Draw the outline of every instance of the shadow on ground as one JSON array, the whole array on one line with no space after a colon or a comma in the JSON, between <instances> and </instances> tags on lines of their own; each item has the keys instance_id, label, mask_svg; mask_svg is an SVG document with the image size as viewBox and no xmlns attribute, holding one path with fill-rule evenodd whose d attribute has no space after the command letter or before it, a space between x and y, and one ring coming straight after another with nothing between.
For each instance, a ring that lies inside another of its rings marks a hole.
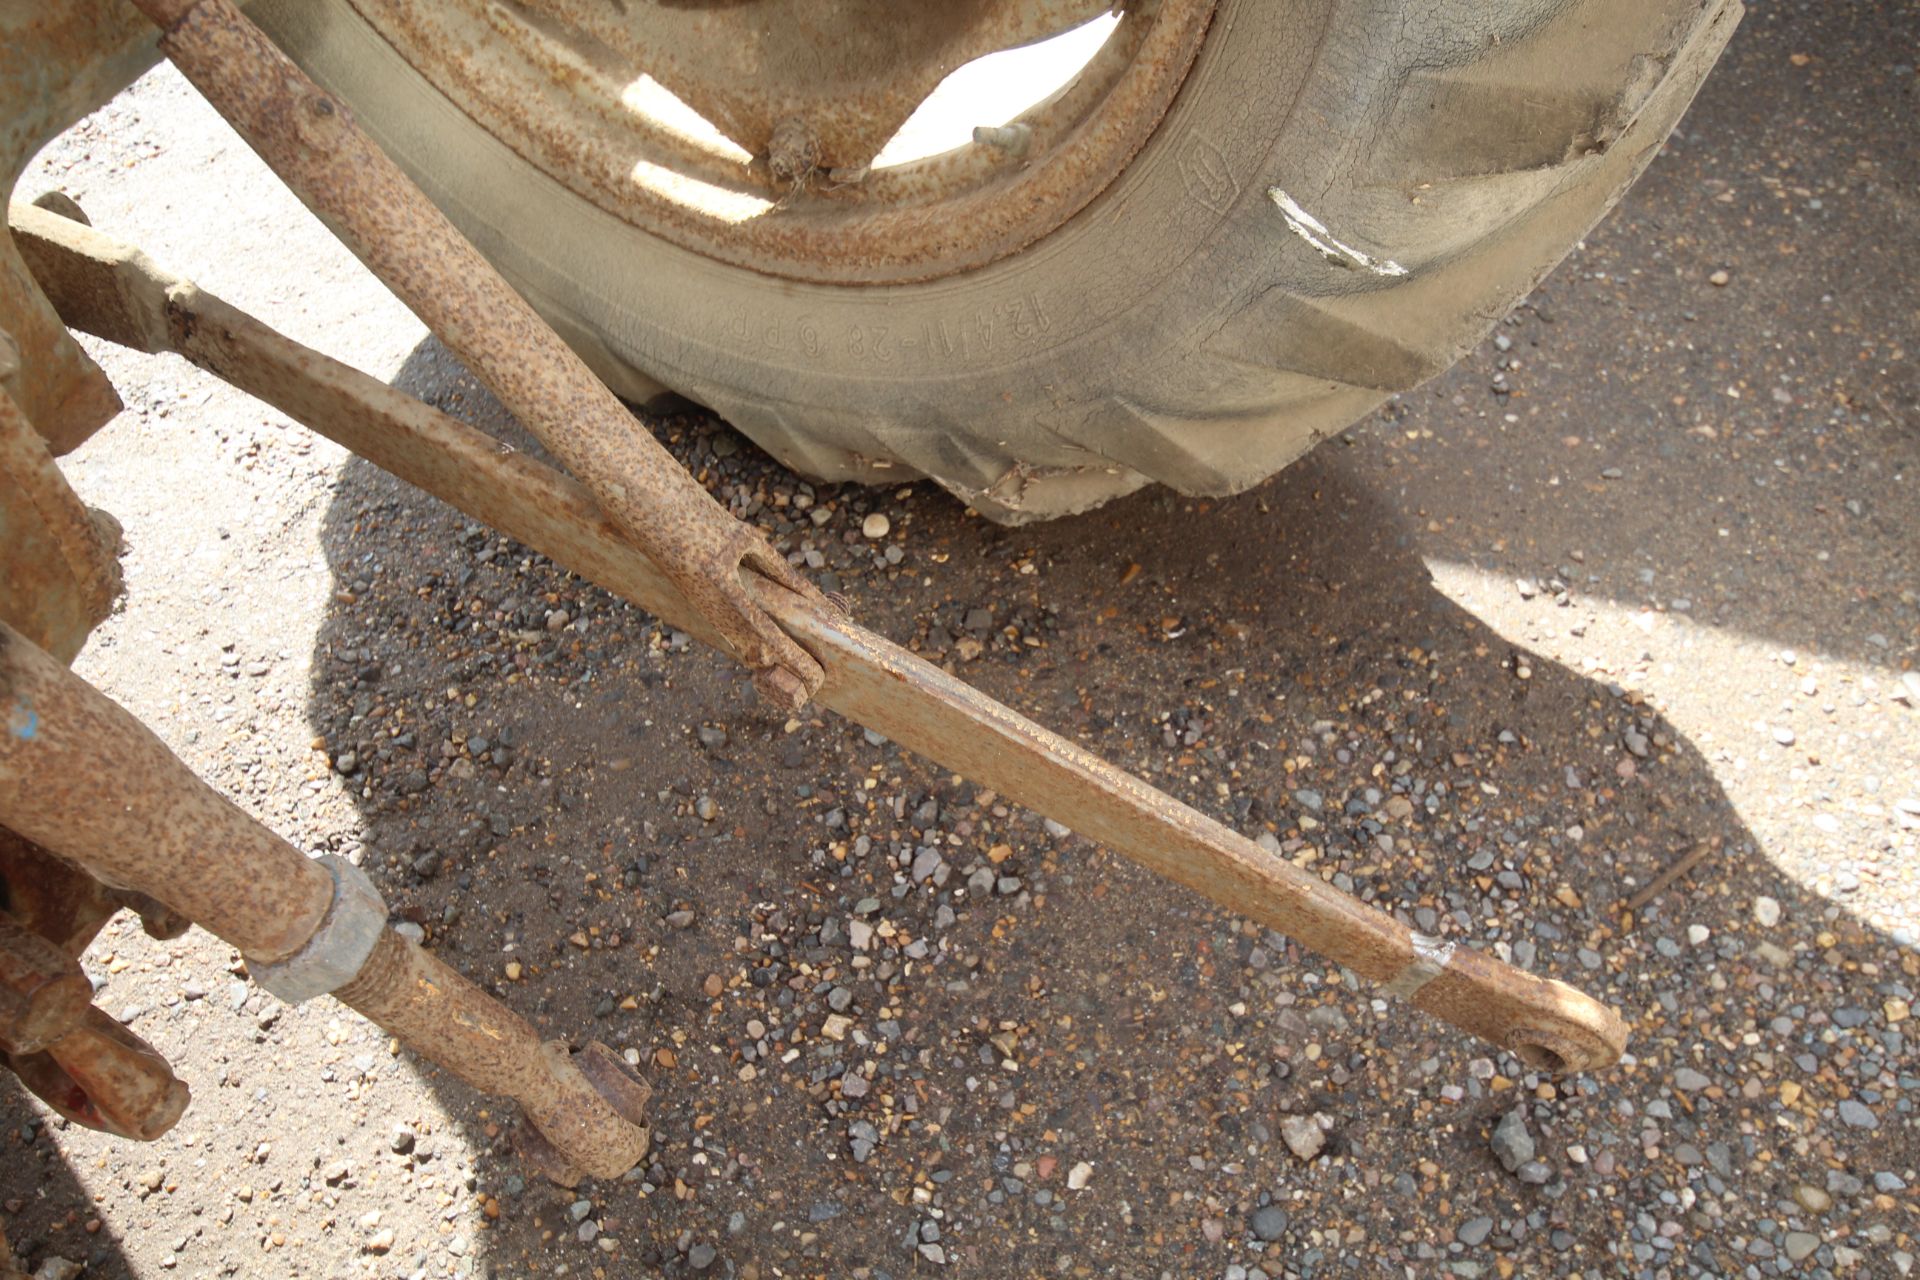
<instances>
[{"instance_id":1,"label":"shadow on ground","mask_svg":"<svg viewBox=\"0 0 1920 1280\"><path fill-rule=\"evenodd\" d=\"M1754 4L1721 69L1626 207L1480 352L1347 443L1326 447L1257 493L1210 504L1147 493L1080 519L1017 532L990 528L933 491L808 493L831 517L814 527L792 479L708 421L665 423L673 447L741 506L792 518L860 619L1162 787L1425 927L1513 955L1613 1002L1632 1022L1634 1061L1596 1078L1544 1082L1414 1013L1373 1005L1326 964L827 715L788 729L762 714L739 675L646 617L357 462L338 481L326 537L342 599L319 636L310 718L363 793L362 862L432 946L553 1036L632 1049L657 1087L655 1153L634 1177L572 1195L522 1183L494 1106L422 1064L482 1157L469 1174L433 1133L402 1154L375 1128L342 1129L355 1167L337 1228L300 1255L313 1272L578 1271L752 1276L960 1274L1205 1275L1452 1267L1456 1274L1786 1269L1798 1248L1829 1274L1893 1274L1900 1143L1915 1086L1891 1008L1912 960L1762 858L1701 753L1655 713L1505 637L1434 589L1424 556L1602 597L1892 669L1912 657L1913 322L1899 235L1917 149L1903 14ZM92 1253L92 1275L126 1275L110 1233L142 1230L138 1200L101 1209L110 1226L88 1237L85 1194L33 1122L6 1134L7 1165L45 1167L8 1219L21 1258ZM364 1208L449 1189L438 1233L366 1262ZM429 343L396 381L493 431L509 430L485 396ZM1521 1182L1494 1162L1487 1130L1522 1097L1542 1180ZM1305 1165L1287 1147L1283 1119L1321 1113L1331 1160ZM1703 841L1706 861L1628 923L1625 902ZM867 509L887 510L902 558L890 566L855 531ZM342 1070L379 1040L349 1025ZM1755 924L1763 895L1783 923Z\"/></svg>"},{"instance_id":2,"label":"shadow on ground","mask_svg":"<svg viewBox=\"0 0 1920 1280\"><path fill-rule=\"evenodd\" d=\"M887 493L804 488L722 427L687 417L660 432L724 499L769 523L866 622L1127 768L1426 929L1496 949L1611 1000L1635 1025L1636 1064L1597 1078L1550 1084L1421 1016L1370 1002L1328 964L824 713L790 729L759 710L742 678L659 623L357 462L339 484L324 538L346 600L320 634L312 721L363 788L365 865L434 947L553 1036L632 1049L657 1087L655 1150L642 1171L584 1196L521 1185L484 1103L455 1085L445 1099L489 1153L476 1176L501 1210L470 1247L498 1263L525 1257L690 1271L713 1249L717 1274L907 1274L941 1257L973 1274L1213 1272L1255 1259L1250 1214L1270 1194L1292 1215L1267 1261L1353 1251L1417 1266L1476 1214L1521 1225L1501 1246L1525 1268L1610 1266L1630 1220L1688 1186L1688 1161L1759 1206L1820 1175L1822 1143L1756 1168L1748 1149L1773 1095L1722 1089L1656 1107L1670 1136L1646 1143L1638 1116L1703 1049L1754 1028L1730 1006L1871 996L1801 989L1795 954L1754 930L1748 904L1766 894L1793 920L1823 920L1843 954L1875 955L1883 944L1767 865L1695 748L1635 700L1512 644L1434 589L1401 514L1361 476L1369 440L1324 449L1255 494L1213 504L1148 493L1082 518L1017 532L992 528L926 485ZM431 341L414 353L399 385L532 448ZM1486 1130L1521 1092L1537 1098L1543 1186L1519 1184L1494 1163ZM1701 870L1627 923L1625 900L1702 841L1713 849ZM1325 1114L1333 1162L1304 1168L1280 1136L1286 1116ZM857 532L868 509L888 511L897 564ZM1738 1230L1702 1232L1694 1248L1731 1268Z\"/></svg>"}]
</instances>

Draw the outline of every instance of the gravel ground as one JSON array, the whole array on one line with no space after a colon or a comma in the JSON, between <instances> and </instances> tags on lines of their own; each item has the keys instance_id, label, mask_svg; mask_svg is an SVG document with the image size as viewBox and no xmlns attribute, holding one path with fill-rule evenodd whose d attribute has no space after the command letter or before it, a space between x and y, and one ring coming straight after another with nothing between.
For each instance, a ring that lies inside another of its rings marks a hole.
<instances>
[{"instance_id":1,"label":"gravel ground","mask_svg":"<svg viewBox=\"0 0 1920 1280\"><path fill-rule=\"evenodd\" d=\"M1913 7L1760 2L1666 154L1615 215L1464 364L1257 491L1221 502L1146 493L1074 521L997 530L926 484L875 492L802 484L710 418L660 418L656 431L722 499L765 527L877 629L1368 900L1607 998L1632 1021L1631 1056L1605 1074L1548 1080L1368 991L1314 956L830 715L770 720L740 675L681 636L173 361L100 351L130 409L68 464L81 493L126 523L129 598L78 663L227 793L306 848L356 857L433 947L553 1036L603 1039L643 1066L657 1090L654 1154L630 1177L565 1193L523 1178L502 1137L506 1115L326 999L288 1009L236 978L237 956L199 931L170 944L111 927L88 955L103 1005L173 1058L197 1097L176 1131L143 1148L68 1127L0 1082L0 1222L31 1269L85 1275L1100 1276L1905 1276L1913 1269L1920 1180L1910 1008L1920 970L1920 399L1912 270L1920 163ZM47 151L22 189L65 188L106 228L286 330L525 445L489 398L163 70ZM1696 849L1696 869L1635 910L1635 894Z\"/></svg>"}]
</instances>

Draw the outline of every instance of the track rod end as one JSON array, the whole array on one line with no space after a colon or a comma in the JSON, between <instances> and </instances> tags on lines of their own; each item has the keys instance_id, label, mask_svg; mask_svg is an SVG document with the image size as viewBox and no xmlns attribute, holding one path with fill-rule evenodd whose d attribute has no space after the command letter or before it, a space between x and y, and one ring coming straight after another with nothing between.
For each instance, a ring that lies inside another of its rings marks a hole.
<instances>
[{"instance_id":1,"label":"track rod end","mask_svg":"<svg viewBox=\"0 0 1920 1280\"><path fill-rule=\"evenodd\" d=\"M542 1047L561 1080L584 1082L595 1095L560 1104L560 1115L544 1114L545 1127L559 1135L559 1142L549 1136L531 1113L525 1114L513 1132L514 1146L530 1168L556 1185L572 1188L587 1176L615 1178L637 1165L650 1148L650 1134L644 1111L652 1092L649 1084L605 1045L594 1041L577 1055L570 1055L564 1042L553 1041ZM579 1123L582 1102L588 1112L600 1112L600 1122L584 1126ZM599 1104L611 1109L617 1119L608 1124Z\"/></svg>"}]
</instances>

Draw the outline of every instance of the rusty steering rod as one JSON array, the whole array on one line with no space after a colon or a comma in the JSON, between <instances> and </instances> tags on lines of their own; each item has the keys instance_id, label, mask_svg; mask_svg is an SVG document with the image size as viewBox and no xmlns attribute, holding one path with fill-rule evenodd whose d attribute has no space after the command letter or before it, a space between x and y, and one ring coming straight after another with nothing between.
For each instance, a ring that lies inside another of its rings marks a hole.
<instances>
[{"instance_id":1,"label":"rusty steering rod","mask_svg":"<svg viewBox=\"0 0 1920 1280\"><path fill-rule=\"evenodd\" d=\"M737 520L708 495L352 118L349 109L308 77L229 0L133 0L163 31L158 46L283 181L589 489L604 512L664 573L752 673L760 694L784 710L795 711L810 699L824 678L819 664L777 625L742 578L743 568L817 603L825 598L750 526Z\"/></svg>"},{"instance_id":2,"label":"rusty steering rod","mask_svg":"<svg viewBox=\"0 0 1920 1280\"><path fill-rule=\"evenodd\" d=\"M1378 989L1520 1056L1532 1066L1555 1071L1598 1069L1619 1058L1628 1029L1615 1011L1566 984L1522 971L1452 940L1428 937L1113 766L823 606L763 581L754 585L764 605L824 666L819 703L1142 864L1346 966ZM65 321L84 332L146 351L172 351L586 578L711 643L719 638L661 571L607 518L584 487L524 453L505 453L483 432L282 336L97 232L33 207L15 205L10 213L17 243Z\"/></svg>"}]
</instances>

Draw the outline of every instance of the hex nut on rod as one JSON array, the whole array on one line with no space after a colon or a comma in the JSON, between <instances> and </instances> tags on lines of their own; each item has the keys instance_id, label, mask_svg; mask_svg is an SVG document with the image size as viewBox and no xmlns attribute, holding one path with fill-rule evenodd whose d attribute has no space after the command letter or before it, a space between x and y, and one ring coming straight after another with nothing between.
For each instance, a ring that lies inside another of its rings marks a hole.
<instances>
[{"instance_id":1,"label":"hex nut on rod","mask_svg":"<svg viewBox=\"0 0 1920 1280\"><path fill-rule=\"evenodd\" d=\"M334 896L334 881L327 871L215 791L133 715L5 623L0 623L0 825L82 867L106 883L145 893L223 937L256 963L281 960L301 950L326 916Z\"/></svg>"},{"instance_id":2,"label":"hex nut on rod","mask_svg":"<svg viewBox=\"0 0 1920 1280\"><path fill-rule=\"evenodd\" d=\"M314 862L216 793L131 714L5 624L0 622L0 824L108 880L150 895L185 913L231 943L295 994L315 994L350 964L354 974L333 994L480 1090L509 1096L572 1166L593 1176L618 1176L642 1158L650 1141L646 1128L627 1115L632 1094L596 1086L562 1043L544 1045L528 1023L439 960L381 927L362 953L370 921L386 916L377 895L342 864ZM58 1088L56 1065L68 1075L134 1061L130 1045L95 1042L109 1054L46 1063L48 1088ZM138 1117L165 1115L149 1106Z\"/></svg>"},{"instance_id":3,"label":"hex nut on rod","mask_svg":"<svg viewBox=\"0 0 1920 1280\"><path fill-rule=\"evenodd\" d=\"M360 868L334 854L315 860L333 876L334 894L327 913L301 950L281 960L248 964L253 981L281 1000L293 1005L335 991L358 975L384 931L389 912L381 896Z\"/></svg>"}]
</instances>

